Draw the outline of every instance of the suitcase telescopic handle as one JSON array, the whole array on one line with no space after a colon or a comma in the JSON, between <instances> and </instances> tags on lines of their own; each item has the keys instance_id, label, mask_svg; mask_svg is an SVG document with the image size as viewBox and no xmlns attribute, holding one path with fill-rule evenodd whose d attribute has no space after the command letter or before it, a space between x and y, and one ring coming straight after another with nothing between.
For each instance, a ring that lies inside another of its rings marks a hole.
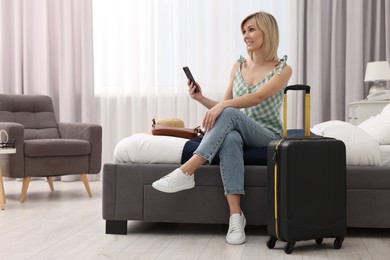
<instances>
[{"instance_id":1,"label":"suitcase telescopic handle","mask_svg":"<svg viewBox=\"0 0 390 260\"><path fill-rule=\"evenodd\" d=\"M284 94L286 94L288 90L305 90L306 94L310 94L310 86L306 85L295 84L297 85L293 85L287 86L284 90Z\"/></svg>"},{"instance_id":2,"label":"suitcase telescopic handle","mask_svg":"<svg viewBox=\"0 0 390 260\"><path fill-rule=\"evenodd\" d=\"M310 86L297 84L298 85L294 85L288 86L284 89L283 106L283 138L287 138L287 91L292 90L304 90L305 92L305 116L304 120L305 126L304 130L305 134L305 138L310 136Z\"/></svg>"}]
</instances>

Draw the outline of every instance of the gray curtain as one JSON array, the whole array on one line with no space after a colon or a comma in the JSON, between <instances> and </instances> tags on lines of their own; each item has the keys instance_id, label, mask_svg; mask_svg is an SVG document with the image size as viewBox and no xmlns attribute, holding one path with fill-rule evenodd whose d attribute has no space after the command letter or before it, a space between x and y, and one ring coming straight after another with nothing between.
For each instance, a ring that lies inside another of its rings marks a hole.
<instances>
[{"instance_id":1,"label":"gray curtain","mask_svg":"<svg viewBox=\"0 0 390 260\"><path fill-rule=\"evenodd\" d=\"M298 0L298 7L298 82L312 86L311 115L311 125L328 120L345 120L346 112L346 105L351 102L361 100L367 96L369 85L363 81L367 62L374 61L390 61L390 0Z\"/></svg>"}]
</instances>

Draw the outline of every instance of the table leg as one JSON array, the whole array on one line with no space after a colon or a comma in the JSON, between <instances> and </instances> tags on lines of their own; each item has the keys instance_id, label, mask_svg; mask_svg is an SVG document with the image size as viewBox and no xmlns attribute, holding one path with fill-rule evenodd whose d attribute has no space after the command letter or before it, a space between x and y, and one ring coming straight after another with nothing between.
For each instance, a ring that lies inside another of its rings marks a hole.
<instances>
[{"instance_id":1,"label":"table leg","mask_svg":"<svg viewBox=\"0 0 390 260\"><path fill-rule=\"evenodd\" d=\"M5 204L6 202L5 193L3 179L3 177L1 167L0 168L0 208L1 210L5 209Z\"/></svg>"}]
</instances>

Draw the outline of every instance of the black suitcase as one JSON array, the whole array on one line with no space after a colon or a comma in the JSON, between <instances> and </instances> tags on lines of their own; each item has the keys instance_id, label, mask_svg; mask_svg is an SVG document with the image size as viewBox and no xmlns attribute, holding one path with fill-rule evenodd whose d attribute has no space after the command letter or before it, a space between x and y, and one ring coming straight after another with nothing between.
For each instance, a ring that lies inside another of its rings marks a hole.
<instances>
[{"instance_id":1,"label":"black suitcase","mask_svg":"<svg viewBox=\"0 0 390 260\"><path fill-rule=\"evenodd\" d=\"M310 137L310 87L303 85L287 86L284 92L283 125L283 138L272 142L268 146L267 162L268 166L268 212L267 229L270 237L267 243L267 248L274 248L277 240L286 241L284 250L288 255L292 252L297 241L314 239L317 244L321 244L324 238L334 238L334 248L340 249L346 233L346 150L343 142L332 138ZM287 128L287 90L305 90L305 136L298 138L287 138Z\"/></svg>"}]
</instances>

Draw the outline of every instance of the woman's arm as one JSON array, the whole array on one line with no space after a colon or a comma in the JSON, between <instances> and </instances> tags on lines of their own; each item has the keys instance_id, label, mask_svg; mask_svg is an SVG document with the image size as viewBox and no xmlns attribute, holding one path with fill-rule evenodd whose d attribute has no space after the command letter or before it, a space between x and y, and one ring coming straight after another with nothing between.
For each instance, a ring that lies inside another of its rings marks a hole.
<instances>
[{"instance_id":1,"label":"woman's arm","mask_svg":"<svg viewBox=\"0 0 390 260\"><path fill-rule=\"evenodd\" d=\"M279 91L285 86L286 86L292 74L292 70L290 66L286 65L283 69L282 74L275 74L265 85L260 88L255 92L233 99L227 99L225 94L225 100L217 104L208 111L203 121L203 127L207 130L212 128L214 124L216 119L222 112L226 107L245 108L250 107L256 105L260 103L269 97L275 94ZM228 84L232 89L232 85Z\"/></svg>"},{"instance_id":2,"label":"woman's arm","mask_svg":"<svg viewBox=\"0 0 390 260\"><path fill-rule=\"evenodd\" d=\"M233 99L225 100L219 104L224 108L226 107L245 108L250 107L258 104L262 102L266 99L272 96L281 90L285 86L286 86L292 74L292 70L290 66L286 65L283 69L281 74L274 73L276 74L264 85L255 92Z\"/></svg>"}]
</instances>

